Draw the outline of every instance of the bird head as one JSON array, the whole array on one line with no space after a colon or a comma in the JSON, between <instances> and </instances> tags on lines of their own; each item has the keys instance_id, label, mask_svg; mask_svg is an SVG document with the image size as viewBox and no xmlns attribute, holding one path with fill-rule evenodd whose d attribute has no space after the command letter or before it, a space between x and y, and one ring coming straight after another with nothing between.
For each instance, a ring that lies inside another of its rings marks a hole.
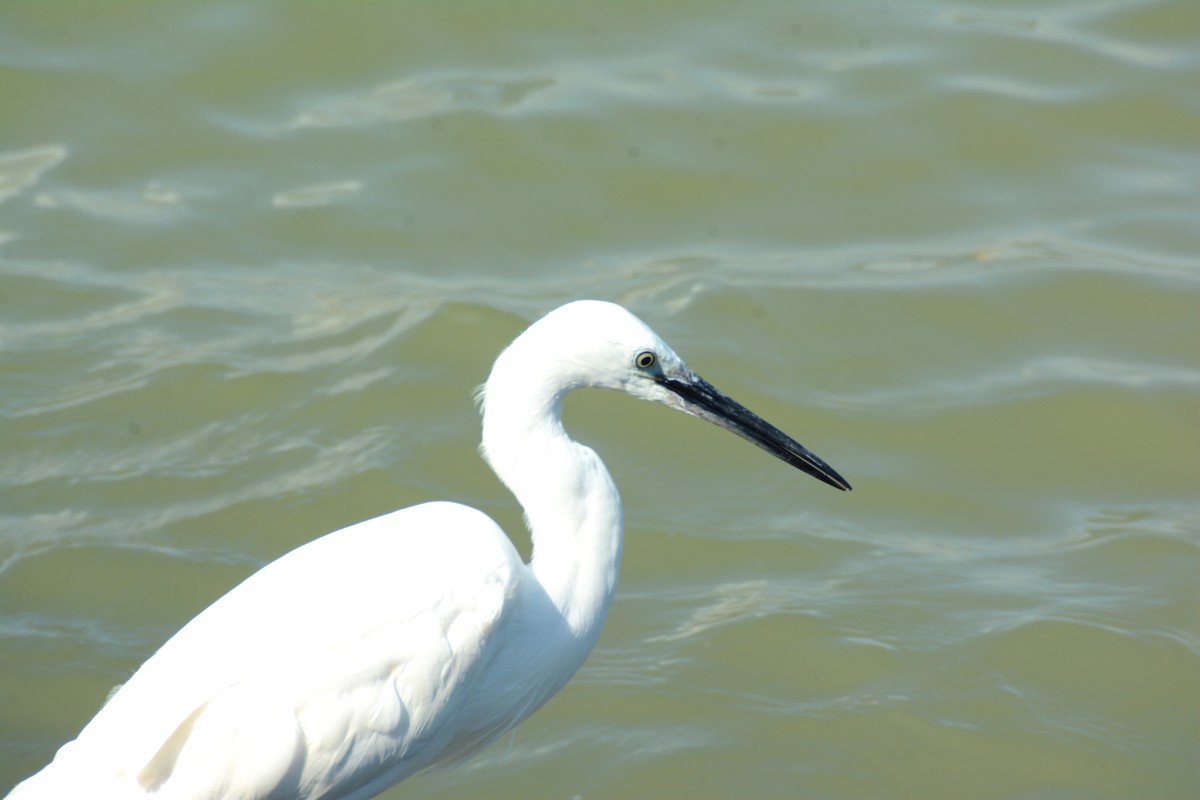
<instances>
[{"instance_id":1,"label":"bird head","mask_svg":"<svg viewBox=\"0 0 1200 800\"><path fill-rule=\"evenodd\" d=\"M557 308L533 324L498 358L489 382L519 380L534 388L529 394L543 398L556 412L565 393L587 387L615 390L665 405L724 428L821 481L844 491L852 488L832 467L787 435L723 393L699 376L646 324L618 304L583 299Z\"/></svg>"}]
</instances>

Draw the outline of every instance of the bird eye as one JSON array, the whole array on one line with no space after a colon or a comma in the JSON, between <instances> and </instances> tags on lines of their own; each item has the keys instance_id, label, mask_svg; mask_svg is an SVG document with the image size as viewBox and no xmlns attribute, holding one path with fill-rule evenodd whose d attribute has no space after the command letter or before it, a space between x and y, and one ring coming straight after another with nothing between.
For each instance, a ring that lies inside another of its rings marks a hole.
<instances>
[{"instance_id":1,"label":"bird eye","mask_svg":"<svg viewBox=\"0 0 1200 800\"><path fill-rule=\"evenodd\" d=\"M646 369L651 367L655 364L657 359L655 354L651 351L643 351L636 356L635 361L636 366L641 369Z\"/></svg>"}]
</instances>

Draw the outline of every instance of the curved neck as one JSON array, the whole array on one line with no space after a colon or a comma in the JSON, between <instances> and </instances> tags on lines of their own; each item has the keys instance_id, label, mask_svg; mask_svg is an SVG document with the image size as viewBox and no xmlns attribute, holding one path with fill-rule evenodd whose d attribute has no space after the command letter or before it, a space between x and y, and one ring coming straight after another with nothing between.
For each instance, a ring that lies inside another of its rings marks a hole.
<instances>
[{"instance_id":1,"label":"curved neck","mask_svg":"<svg viewBox=\"0 0 1200 800\"><path fill-rule=\"evenodd\" d=\"M499 359L489 379L484 400L482 452L486 460L523 507L534 547L529 567L576 637L595 640L616 587L622 544L622 519L620 499L610 475L595 452L569 438L561 423L561 402L570 388L506 373L504 358Z\"/></svg>"}]
</instances>

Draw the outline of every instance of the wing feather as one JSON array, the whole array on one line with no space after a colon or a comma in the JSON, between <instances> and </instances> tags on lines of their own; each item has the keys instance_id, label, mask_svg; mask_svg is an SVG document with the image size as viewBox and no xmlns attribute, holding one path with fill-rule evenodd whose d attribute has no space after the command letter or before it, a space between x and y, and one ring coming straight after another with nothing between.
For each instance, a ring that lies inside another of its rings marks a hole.
<instances>
[{"instance_id":1,"label":"wing feather","mask_svg":"<svg viewBox=\"0 0 1200 800\"><path fill-rule=\"evenodd\" d=\"M263 568L192 620L139 669L65 750L77 756L73 763L103 764L106 779L136 777L142 789L162 798L312 796L402 777L429 765L452 739L457 713L491 654L489 645L514 597L525 566L499 527L483 513L454 503L429 503L360 523L304 545Z\"/></svg>"}]
</instances>

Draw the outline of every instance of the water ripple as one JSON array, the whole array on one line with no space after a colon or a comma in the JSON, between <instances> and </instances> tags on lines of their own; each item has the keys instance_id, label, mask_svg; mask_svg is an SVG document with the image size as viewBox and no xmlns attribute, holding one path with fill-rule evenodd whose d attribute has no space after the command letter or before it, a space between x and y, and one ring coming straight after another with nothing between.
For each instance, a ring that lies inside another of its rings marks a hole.
<instances>
[{"instance_id":1,"label":"water ripple","mask_svg":"<svg viewBox=\"0 0 1200 800\"><path fill-rule=\"evenodd\" d=\"M1034 356L1010 364L992 363L987 370L973 376L959 374L952 379L927 377L918 384L871 390L839 398L844 405L861 408L887 408L895 411L906 410L933 413L949 409L1008 403L1038 397L1051 396L1083 386L1112 386L1142 390L1172 389L1190 391L1200 389L1200 371L1187 367L1077 356Z\"/></svg>"},{"instance_id":2,"label":"water ripple","mask_svg":"<svg viewBox=\"0 0 1200 800\"><path fill-rule=\"evenodd\" d=\"M67 158L68 150L63 145L54 144L18 151L0 153L0 205L28 188L36 185L44 173L60 164Z\"/></svg>"},{"instance_id":3,"label":"water ripple","mask_svg":"<svg viewBox=\"0 0 1200 800\"><path fill-rule=\"evenodd\" d=\"M515 109L538 93L555 85L555 81L547 78L500 77L491 72L474 74L443 73L409 77L365 90L355 90L344 94L306 101L307 107L285 125L291 129L359 127L430 117L449 110L480 109L503 112Z\"/></svg>"}]
</instances>

